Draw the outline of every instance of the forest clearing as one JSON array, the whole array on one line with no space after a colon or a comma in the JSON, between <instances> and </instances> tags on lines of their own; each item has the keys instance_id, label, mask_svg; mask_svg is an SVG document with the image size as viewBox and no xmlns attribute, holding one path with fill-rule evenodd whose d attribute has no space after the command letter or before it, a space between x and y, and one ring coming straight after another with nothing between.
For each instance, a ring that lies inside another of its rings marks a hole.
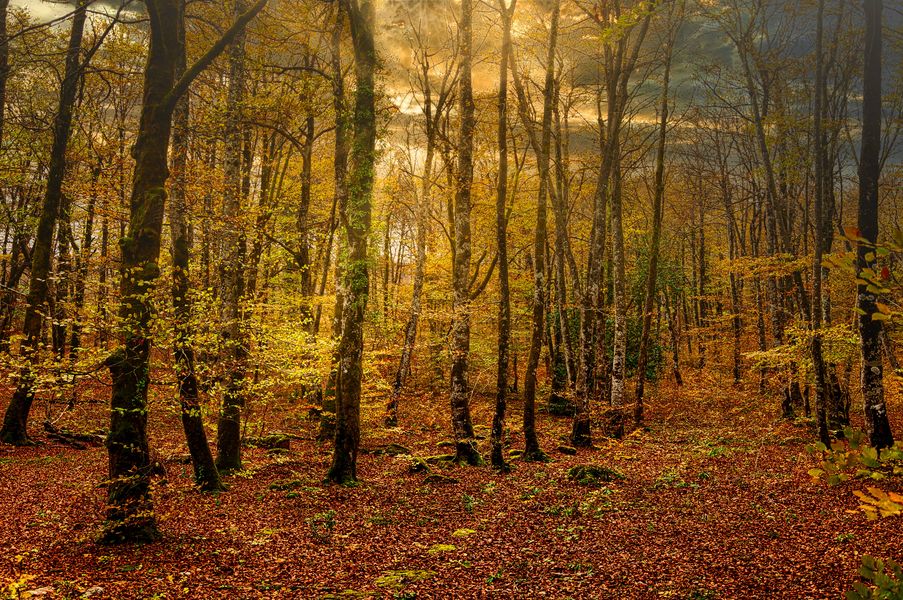
<instances>
[{"instance_id":1,"label":"forest clearing","mask_svg":"<svg viewBox=\"0 0 903 600\"><path fill-rule=\"evenodd\" d=\"M231 598L829 598L903 600L903 371L900 354L903 289L903 6L898 0L215 0L0 0L0 600Z\"/></svg>"}]
</instances>

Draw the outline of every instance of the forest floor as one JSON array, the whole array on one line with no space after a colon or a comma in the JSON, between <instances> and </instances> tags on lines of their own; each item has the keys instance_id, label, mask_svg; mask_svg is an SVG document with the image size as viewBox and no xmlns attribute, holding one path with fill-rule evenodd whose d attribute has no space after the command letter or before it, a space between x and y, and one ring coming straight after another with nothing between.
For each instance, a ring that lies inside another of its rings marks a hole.
<instances>
[{"instance_id":1,"label":"forest floor","mask_svg":"<svg viewBox=\"0 0 903 600\"><path fill-rule=\"evenodd\" d=\"M105 449L98 445L80 451L41 437L42 445L24 449L0 446L0 585L15 584L46 598L679 598L838 598L854 581L862 554L903 559L903 528L891 520L870 523L858 510L851 483L831 488L807 475L815 460L804 451L812 436L810 429L777 419L778 400L732 385L711 371L691 371L682 389L666 383L650 398L647 425L619 441L596 439L597 448L569 456L557 451L569 431L570 419L540 415L541 442L554 460L546 464L513 460L514 472L502 476L487 468L451 467L434 471L458 480L452 483L426 483L424 473L409 473L409 458L364 452L359 461L360 486L351 488L323 485L331 445L315 442L316 424L291 405L267 415L268 428L298 435L287 454L246 449L245 471L228 479L229 491L217 496L194 491L176 415L159 407L151 411L151 441L168 474L155 485L154 498L163 540L147 546L105 547L95 543L104 508ZM408 396L402 402L402 428L379 429L380 398L366 402L362 449L371 451L394 441L421 457L449 451L439 444L450 437L445 396ZM570 466L600 464L625 476L597 487L586 487L566 478ZM89 428L102 423L106 406L100 402L78 412L71 428ZM491 398L474 399L474 420L484 433L491 417ZM901 432L903 407L896 391L890 405L896 432ZM517 400L509 422L518 430ZM515 432L511 448L522 443Z\"/></svg>"}]
</instances>

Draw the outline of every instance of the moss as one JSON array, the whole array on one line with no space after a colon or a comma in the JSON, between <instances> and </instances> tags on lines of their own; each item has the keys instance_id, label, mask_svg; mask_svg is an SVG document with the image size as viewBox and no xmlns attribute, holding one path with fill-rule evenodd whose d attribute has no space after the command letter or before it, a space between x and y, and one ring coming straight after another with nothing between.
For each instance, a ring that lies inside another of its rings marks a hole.
<instances>
[{"instance_id":1,"label":"moss","mask_svg":"<svg viewBox=\"0 0 903 600\"><path fill-rule=\"evenodd\" d=\"M452 552L457 550L456 546L452 544L434 544L428 551L429 554L433 555L448 552Z\"/></svg>"},{"instance_id":2,"label":"moss","mask_svg":"<svg viewBox=\"0 0 903 600\"><path fill-rule=\"evenodd\" d=\"M435 572L427 570L404 569L402 570L396 570L388 571L374 580L374 584L379 587L386 587L396 589L400 589L409 583L414 583L423 581L431 578L435 576Z\"/></svg>"},{"instance_id":3,"label":"moss","mask_svg":"<svg viewBox=\"0 0 903 600\"><path fill-rule=\"evenodd\" d=\"M408 468L408 472L411 473L430 472L431 470L428 462L421 457L411 456Z\"/></svg>"},{"instance_id":4,"label":"moss","mask_svg":"<svg viewBox=\"0 0 903 600\"><path fill-rule=\"evenodd\" d=\"M572 481L580 485L594 486L598 485L602 482L609 482L624 479L624 475L615 470L598 465L579 465L570 468L567 473L567 478Z\"/></svg>"},{"instance_id":5,"label":"moss","mask_svg":"<svg viewBox=\"0 0 903 600\"><path fill-rule=\"evenodd\" d=\"M283 480L278 480L272 483L268 486L270 490L281 491L294 490L305 486L301 480L295 479L285 479Z\"/></svg>"},{"instance_id":6,"label":"moss","mask_svg":"<svg viewBox=\"0 0 903 600\"><path fill-rule=\"evenodd\" d=\"M410 455L411 453L410 449L400 444L395 443L391 443L380 449L377 453L385 454L391 456L406 455Z\"/></svg>"},{"instance_id":7,"label":"moss","mask_svg":"<svg viewBox=\"0 0 903 600\"><path fill-rule=\"evenodd\" d=\"M281 433L273 433L260 437L252 437L246 438L245 443L249 446L267 449L280 449L289 450L290 448L291 437L289 435Z\"/></svg>"},{"instance_id":8,"label":"moss","mask_svg":"<svg viewBox=\"0 0 903 600\"><path fill-rule=\"evenodd\" d=\"M457 530L452 533L452 537L467 537L477 532L472 529L462 528Z\"/></svg>"},{"instance_id":9,"label":"moss","mask_svg":"<svg viewBox=\"0 0 903 600\"><path fill-rule=\"evenodd\" d=\"M455 454L442 454L440 455L436 455L425 457L425 461L430 464L447 463L452 463L455 459Z\"/></svg>"},{"instance_id":10,"label":"moss","mask_svg":"<svg viewBox=\"0 0 903 600\"><path fill-rule=\"evenodd\" d=\"M577 454L576 448L566 445L561 445L556 449L561 453L566 455L570 455L572 456Z\"/></svg>"}]
</instances>

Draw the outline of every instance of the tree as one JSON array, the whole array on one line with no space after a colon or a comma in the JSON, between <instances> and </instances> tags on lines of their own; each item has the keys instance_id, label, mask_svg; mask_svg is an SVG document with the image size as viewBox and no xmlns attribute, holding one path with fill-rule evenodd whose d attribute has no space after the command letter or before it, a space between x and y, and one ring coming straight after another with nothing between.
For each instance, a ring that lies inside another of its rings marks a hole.
<instances>
[{"instance_id":1,"label":"tree","mask_svg":"<svg viewBox=\"0 0 903 600\"><path fill-rule=\"evenodd\" d=\"M170 201L169 207L170 237L173 268L172 297L175 321L174 363L178 384L181 419L194 471L195 482L203 491L221 491L225 489L212 455L204 426L199 398L191 324L192 309L190 273L190 262L193 242L186 195L188 172L188 132L190 112L190 99L186 93L177 103L173 119ZM180 58L179 75L185 71L184 52Z\"/></svg>"},{"instance_id":2,"label":"tree","mask_svg":"<svg viewBox=\"0 0 903 600\"><path fill-rule=\"evenodd\" d=\"M415 24L411 23L413 41L416 45L413 58L418 62L415 74L417 91L423 95L422 108L424 116L425 154L419 195L416 201L416 212L415 268L410 313L404 329L404 341L390 396L384 421L387 427L396 427L398 422L398 402L401 391L410 368L421 312L427 253L427 236L431 211L433 180L433 168L440 123L445 114L450 108L456 71L447 64L442 65L442 74L438 88L434 90L431 58L436 54L424 40L423 20Z\"/></svg>"},{"instance_id":3,"label":"tree","mask_svg":"<svg viewBox=\"0 0 903 600\"><path fill-rule=\"evenodd\" d=\"M813 238L813 281L812 285L811 320L812 334L811 349L815 379L815 396L816 417L819 439L826 447L830 447L831 442L828 430L826 407L827 383L826 366L822 350L822 265L824 242L822 233L824 226L825 183L824 170L826 160L824 144L823 118L825 87L824 62L823 58L824 0L819 0L817 8L816 61L816 77L814 89L813 161L815 173L815 200L814 204L815 220L815 234Z\"/></svg>"},{"instance_id":4,"label":"tree","mask_svg":"<svg viewBox=\"0 0 903 600\"><path fill-rule=\"evenodd\" d=\"M861 149L859 167L859 181L858 234L866 241L859 244L857 250L857 274L864 282L863 271L867 269L874 273L876 266L875 246L878 235L878 196L880 171L879 156L881 145L882 25L882 0L863 0L865 21ZM893 446L893 437L889 423L884 395L881 341L882 322L873 316L878 312L876 295L871 284L859 283L857 290L858 324L861 343L861 379L866 429L872 446L879 449Z\"/></svg>"},{"instance_id":5,"label":"tree","mask_svg":"<svg viewBox=\"0 0 903 600\"><path fill-rule=\"evenodd\" d=\"M355 58L355 101L352 119L353 131L351 146L347 204L341 216L345 234L345 255L342 267L343 284L342 291L343 303L341 313L342 324L338 352L338 364L336 372L336 425L333 456L327 479L335 483L346 484L357 480L356 465L360 434L360 403L365 314L369 289L368 240L371 220L375 157L376 124L375 103L375 76L377 65L377 57L374 39L374 6L371 0L343 0L344 11L348 15Z\"/></svg>"},{"instance_id":6,"label":"tree","mask_svg":"<svg viewBox=\"0 0 903 600\"><path fill-rule=\"evenodd\" d=\"M144 91L138 135L133 152L135 163L127 234L121 239L122 263L120 269L120 325L123 344L105 360L112 376L110 431L106 441L109 457L109 472L106 521L101 541L111 543L152 541L159 536L150 495L151 468L147 435L147 392L149 387L152 313L150 293L159 274L159 257L166 196L165 185L169 174L167 156L175 107L197 75L206 68L263 8L268 0L260 0L238 18L216 43L178 77L185 53L184 0L149 0L147 4L151 39L144 76Z\"/></svg>"},{"instance_id":7,"label":"tree","mask_svg":"<svg viewBox=\"0 0 903 600\"><path fill-rule=\"evenodd\" d=\"M80 0L73 16L66 58L66 63L53 130L53 137L47 183L36 235L31 254L31 266L23 332L26 337L22 348L26 364L19 374L15 391L5 414L0 440L10 444L25 445L30 443L27 433L27 421L35 395L35 369L39 359L41 334L43 329L45 308L49 299L49 283L51 270L53 238L63 198L63 182L66 171L66 153L69 142L76 99L82 67L81 60L82 42L88 2ZM6 51L6 41L3 39L3 50L0 54L0 62Z\"/></svg>"},{"instance_id":8,"label":"tree","mask_svg":"<svg viewBox=\"0 0 903 600\"><path fill-rule=\"evenodd\" d=\"M665 151L669 112L669 89L672 54L679 25L672 22L666 42L666 53L662 86L654 181L652 235L650 246L648 271L642 317L642 331L637 366L637 380L635 393L634 420L638 425L643 419L643 398L654 304L657 296L657 283L663 213L663 205L665 189L664 174ZM683 11L682 4L679 10Z\"/></svg>"},{"instance_id":9,"label":"tree","mask_svg":"<svg viewBox=\"0 0 903 600\"><path fill-rule=\"evenodd\" d=\"M497 372L496 383L496 400L491 432L491 463L494 468L504 472L509 469L503 454L504 423L508 390L508 376L511 332L511 315L507 239L508 151L508 120L507 115L508 99L508 64L511 51L511 24L517 0L511 0L510 6L506 6L504 0L499 0L499 11L502 22L503 36L499 69L498 114L497 130L498 148L498 170L496 188L496 240L498 256L498 279L499 283Z\"/></svg>"},{"instance_id":10,"label":"tree","mask_svg":"<svg viewBox=\"0 0 903 600\"><path fill-rule=\"evenodd\" d=\"M247 313L243 303L246 289L245 268L247 241L241 222L243 193L242 176L242 149L244 128L242 124L242 106L245 84L245 34L243 30L236 34L229 47L229 72L225 123L223 220L228 225L223 238L222 255L220 259L223 312L223 328L222 335L228 372L217 429L217 468L224 472L241 470L241 414L246 402L246 376L248 353L248 342L246 332ZM237 17L245 11L244 0L235 0L234 12Z\"/></svg>"},{"instance_id":11,"label":"tree","mask_svg":"<svg viewBox=\"0 0 903 600\"><path fill-rule=\"evenodd\" d=\"M460 45L460 72L459 86L460 120L454 206L454 240L453 287L454 291L451 339L452 343L451 388L450 398L452 422L456 445L456 460L474 465L482 463L475 441L469 406L470 390L468 379L468 364L470 349L470 309L471 299L470 280L471 258L471 188L473 180L473 152L475 121L472 81L472 16L473 11L472 0L462 0L459 25Z\"/></svg>"}]
</instances>

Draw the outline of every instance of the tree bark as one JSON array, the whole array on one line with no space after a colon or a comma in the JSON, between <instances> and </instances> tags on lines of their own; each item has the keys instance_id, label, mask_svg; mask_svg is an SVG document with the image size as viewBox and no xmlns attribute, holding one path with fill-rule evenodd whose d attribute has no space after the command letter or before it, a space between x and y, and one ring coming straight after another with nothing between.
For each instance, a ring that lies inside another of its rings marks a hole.
<instances>
[{"instance_id":1,"label":"tree bark","mask_svg":"<svg viewBox=\"0 0 903 600\"><path fill-rule=\"evenodd\" d=\"M857 246L857 272L861 280L864 268L875 272L876 260L874 249L878 234L878 196L880 169L879 156L881 144L882 12L882 0L864 0L863 5L866 23L863 76L862 143L859 168L859 198L858 219L859 235L868 241ZM877 311L877 296L872 285L860 284L857 289L857 303L859 311L858 325L861 341L861 380L866 428L871 446L881 449L893 446L893 437L889 423L884 395L881 341L882 322L872 317Z\"/></svg>"},{"instance_id":2,"label":"tree bark","mask_svg":"<svg viewBox=\"0 0 903 600\"><path fill-rule=\"evenodd\" d=\"M508 65L511 48L511 24L517 0L511 0L510 8L506 6L504 0L499 0L499 11L502 18L503 33L499 74L497 135L498 145L498 168L496 194L496 239L498 258L498 270L499 286L496 400L491 432L491 464L493 468L504 472L510 469L504 458L503 442L508 382L510 343L511 314L507 243L508 148L507 128L508 124L507 112L508 108Z\"/></svg>"},{"instance_id":3,"label":"tree bark","mask_svg":"<svg viewBox=\"0 0 903 600\"><path fill-rule=\"evenodd\" d=\"M342 328L339 345L336 384L336 424L332 462L327 475L327 480L341 484L352 483L357 480L356 463L360 438L360 405L364 324L369 288L368 238L370 233L375 159L376 122L375 107L375 75L377 60L374 38L374 5L371 0L342 0L349 20L354 49L356 87L347 202L342 215L346 241L346 256L343 268L343 307L341 312Z\"/></svg>"},{"instance_id":4,"label":"tree bark","mask_svg":"<svg viewBox=\"0 0 903 600\"><path fill-rule=\"evenodd\" d=\"M242 220L242 203L244 196L242 186L242 117L246 67L245 62L245 35L243 31L237 34L229 48L229 72L225 123L223 219L226 229L223 235L223 251L221 256L222 318L222 338L227 372L217 430L217 468L224 473L241 470L241 417L246 401L246 376L248 356L248 341L246 333L247 308L244 303L246 290L245 263L247 256L247 241ZM245 11L244 0L234 0L234 15L238 15Z\"/></svg>"},{"instance_id":5,"label":"tree bark","mask_svg":"<svg viewBox=\"0 0 903 600\"><path fill-rule=\"evenodd\" d=\"M460 122L454 210L454 220L453 300L451 337L452 341L451 389L450 397L452 424L456 445L456 460L473 465L482 464L482 459L476 447L469 406L470 390L468 378L468 367L470 347L470 308L471 302L470 279L471 257L471 190L473 175L473 143L475 120L472 86L472 0L462 0L459 25L460 45L460 79L459 84Z\"/></svg>"},{"instance_id":6,"label":"tree bark","mask_svg":"<svg viewBox=\"0 0 903 600\"><path fill-rule=\"evenodd\" d=\"M135 163L127 234L121 240L120 316L122 320L123 345L106 360L112 375L111 422L106 444L109 456L107 515L101 542L112 543L152 541L159 536L150 495L150 465L147 432L147 395L149 383L152 315L151 292L159 273L158 263L168 174L167 157L175 105L195 77L219 55L226 45L265 6L266 0L260 0L248 11L242 14L214 45L178 79L176 74L185 52L184 21L184 0L147 0L151 41L144 77L144 91L138 135L133 151Z\"/></svg>"}]
</instances>

